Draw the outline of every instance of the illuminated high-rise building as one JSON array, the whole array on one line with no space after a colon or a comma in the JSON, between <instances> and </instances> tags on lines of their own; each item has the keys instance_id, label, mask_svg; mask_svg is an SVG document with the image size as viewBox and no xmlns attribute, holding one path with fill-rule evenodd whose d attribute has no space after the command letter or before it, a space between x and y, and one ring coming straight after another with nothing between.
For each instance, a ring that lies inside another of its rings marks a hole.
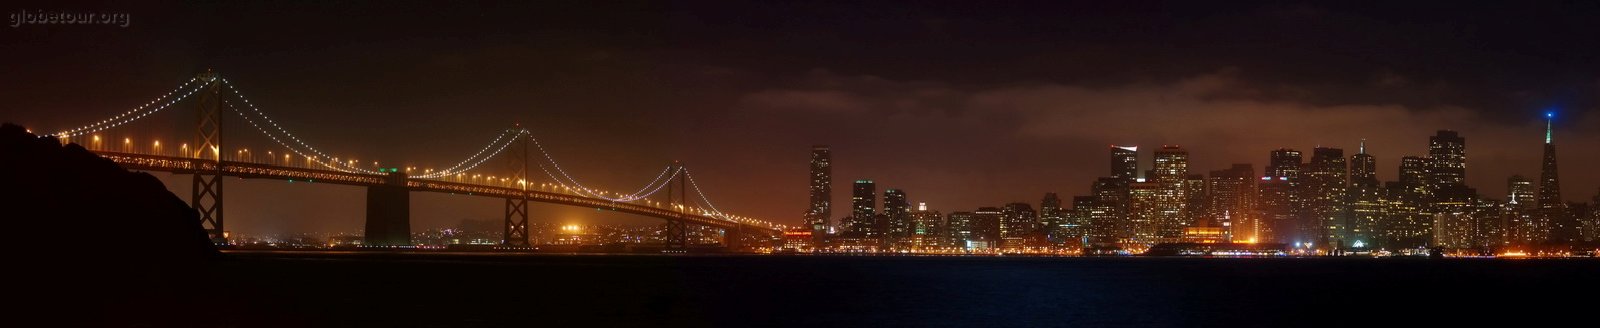
<instances>
[{"instance_id":1,"label":"illuminated high-rise building","mask_svg":"<svg viewBox=\"0 0 1600 328\"><path fill-rule=\"evenodd\" d=\"M1527 246L1536 244L1543 241L1537 218L1540 214L1536 200L1535 191L1531 181L1521 175L1513 175L1507 179L1507 202L1501 218L1505 229L1504 243L1514 249L1522 249Z\"/></svg>"},{"instance_id":2,"label":"illuminated high-rise building","mask_svg":"<svg viewBox=\"0 0 1600 328\"><path fill-rule=\"evenodd\" d=\"M1295 243L1299 229L1297 224L1302 205L1300 190L1302 161L1302 152L1285 148L1271 151L1268 164L1258 185L1259 191L1258 211L1263 221L1261 233L1266 242Z\"/></svg>"},{"instance_id":3,"label":"illuminated high-rise building","mask_svg":"<svg viewBox=\"0 0 1600 328\"><path fill-rule=\"evenodd\" d=\"M965 246L968 241L976 240L980 237L976 234L975 223L976 225L974 212L957 211L949 214L946 218L946 234L951 246Z\"/></svg>"},{"instance_id":4,"label":"illuminated high-rise building","mask_svg":"<svg viewBox=\"0 0 1600 328\"><path fill-rule=\"evenodd\" d=\"M1310 241L1320 245L1327 245L1329 250L1349 246L1345 241L1344 230L1348 208L1347 204L1348 166L1341 148L1318 147L1313 150L1313 155L1304 172L1303 198L1306 203L1306 212L1303 216L1301 235L1310 237L1304 241Z\"/></svg>"},{"instance_id":5,"label":"illuminated high-rise building","mask_svg":"<svg viewBox=\"0 0 1600 328\"><path fill-rule=\"evenodd\" d=\"M891 242L885 245L895 245L895 243L904 241L911 236L911 226L909 220L909 205L905 192L899 189L889 188L884 193L882 219L877 224L882 227L884 236Z\"/></svg>"},{"instance_id":6,"label":"illuminated high-rise building","mask_svg":"<svg viewBox=\"0 0 1600 328\"><path fill-rule=\"evenodd\" d=\"M1002 238L1001 231L1002 220L1004 219L1004 210L994 207L981 207L973 212L972 223L972 230L973 240L979 240L987 242L993 247L997 247Z\"/></svg>"},{"instance_id":7,"label":"illuminated high-rise building","mask_svg":"<svg viewBox=\"0 0 1600 328\"><path fill-rule=\"evenodd\" d=\"M1585 228L1584 241L1591 242L1600 241L1600 188L1597 188L1597 194L1592 199L1590 205L1590 210L1587 217L1583 225Z\"/></svg>"},{"instance_id":8,"label":"illuminated high-rise building","mask_svg":"<svg viewBox=\"0 0 1600 328\"><path fill-rule=\"evenodd\" d=\"M1561 197L1556 152L1555 146L1553 142L1553 119L1554 113L1546 113L1547 125L1539 185L1538 203L1539 215L1535 216L1537 240L1541 242L1552 239L1552 232L1567 219L1567 207Z\"/></svg>"},{"instance_id":9,"label":"illuminated high-rise building","mask_svg":"<svg viewBox=\"0 0 1600 328\"><path fill-rule=\"evenodd\" d=\"M1132 181L1138 178L1138 158L1137 151L1138 147L1134 146L1120 146L1110 145L1111 177Z\"/></svg>"},{"instance_id":10,"label":"illuminated high-rise building","mask_svg":"<svg viewBox=\"0 0 1600 328\"><path fill-rule=\"evenodd\" d=\"M1165 216L1164 210L1174 206L1169 202L1162 202L1163 185L1156 182L1140 181L1128 184L1127 201L1127 218L1123 224L1126 231L1121 234L1126 236L1120 243L1130 245L1150 246L1161 241L1160 223ZM1172 238L1175 240L1182 235Z\"/></svg>"},{"instance_id":11,"label":"illuminated high-rise building","mask_svg":"<svg viewBox=\"0 0 1600 328\"><path fill-rule=\"evenodd\" d=\"M1096 233L1091 229L1093 226L1090 222L1095 219L1097 215L1096 210L1099 209L1098 202L1098 198L1094 196L1074 196L1072 203L1072 208L1068 216L1067 223L1063 225L1064 236L1065 235L1071 238L1064 238L1064 244L1068 246L1085 247L1091 246L1091 237Z\"/></svg>"},{"instance_id":12,"label":"illuminated high-rise building","mask_svg":"<svg viewBox=\"0 0 1600 328\"><path fill-rule=\"evenodd\" d=\"M1038 226L1038 215L1028 203L1017 202L1006 204L1003 208L1003 218L1001 222L1001 234L1002 238L1022 238L1036 230Z\"/></svg>"},{"instance_id":13,"label":"illuminated high-rise building","mask_svg":"<svg viewBox=\"0 0 1600 328\"><path fill-rule=\"evenodd\" d=\"M812 230L813 245L821 245L820 241L828 232L832 215L831 206L832 195L831 190L832 182L831 151L828 145L817 145L812 148L810 165L809 194L810 198L809 207L805 217L806 223Z\"/></svg>"},{"instance_id":14,"label":"illuminated high-rise building","mask_svg":"<svg viewBox=\"0 0 1600 328\"><path fill-rule=\"evenodd\" d=\"M1380 221L1386 220L1388 215L1385 194L1385 190L1376 175L1376 158L1366 152L1365 141L1363 140L1357 154L1351 157L1351 175L1348 192L1348 211L1346 229L1346 237L1350 240L1347 246L1353 246L1359 244L1363 247L1375 247L1380 237L1377 231Z\"/></svg>"},{"instance_id":15,"label":"illuminated high-rise building","mask_svg":"<svg viewBox=\"0 0 1600 328\"><path fill-rule=\"evenodd\" d=\"M877 234L876 227L876 196L875 183L871 180L858 180L853 183L852 196L852 210L849 222L845 223L845 232L851 234L853 238L863 238L872 236Z\"/></svg>"},{"instance_id":16,"label":"illuminated high-rise building","mask_svg":"<svg viewBox=\"0 0 1600 328\"><path fill-rule=\"evenodd\" d=\"M1430 137L1429 142L1430 173L1430 183L1436 191L1447 185L1464 185L1466 174L1466 151L1465 138L1461 137L1458 132L1449 130L1438 130L1435 136Z\"/></svg>"},{"instance_id":17,"label":"illuminated high-rise building","mask_svg":"<svg viewBox=\"0 0 1600 328\"><path fill-rule=\"evenodd\" d=\"M1379 246L1392 249L1428 246L1433 238L1433 230L1434 222L1432 205L1433 195L1428 183L1430 161L1427 157L1407 156L1401 158L1399 172L1399 180L1385 184L1387 216L1378 225Z\"/></svg>"},{"instance_id":18,"label":"illuminated high-rise building","mask_svg":"<svg viewBox=\"0 0 1600 328\"><path fill-rule=\"evenodd\" d=\"M919 203L916 209L909 212L908 216L911 228L910 238L912 247L920 249L949 246L944 218L939 211L928 209L926 203Z\"/></svg>"},{"instance_id":19,"label":"illuminated high-rise building","mask_svg":"<svg viewBox=\"0 0 1600 328\"><path fill-rule=\"evenodd\" d=\"M1267 240L1261 236L1262 224L1257 213L1257 176L1250 164L1234 164L1230 169L1210 172L1207 189L1209 204L1209 217L1217 221L1217 225L1226 226L1232 242L1257 242Z\"/></svg>"},{"instance_id":20,"label":"illuminated high-rise building","mask_svg":"<svg viewBox=\"0 0 1600 328\"><path fill-rule=\"evenodd\" d=\"M1108 246L1122 242L1131 237L1128 225L1128 187L1133 181L1115 177L1104 177L1098 179L1092 184L1091 191L1094 201L1092 206L1085 215L1088 224L1087 239L1090 244L1102 246Z\"/></svg>"},{"instance_id":21,"label":"illuminated high-rise building","mask_svg":"<svg viewBox=\"0 0 1600 328\"><path fill-rule=\"evenodd\" d=\"M1212 217L1209 212L1210 202L1206 177L1202 174L1188 174L1184 183L1186 202L1184 224L1189 227L1222 227L1226 224L1223 219Z\"/></svg>"},{"instance_id":22,"label":"illuminated high-rise building","mask_svg":"<svg viewBox=\"0 0 1600 328\"><path fill-rule=\"evenodd\" d=\"M1062 201L1056 193L1046 193L1041 201L1039 211L1039 217L1040 229L1052 243L1059 244L1068 239L1077 238L1065 236L1065 228L1068 222L1069 212L1062 207Z\"/></svg>"},{"instance_id":23,"label":"illuminated high-rise building","mask_svg":"<svg viewBox=\"0 0 1600 328\"><path fill-rule=\"evenodd\" d=\"M1158 193L1155 199L1156 212L1154 217L1150 218L1155 226L1155 233L1159 241L1176 241L1183 237L1184 228L1192 225L1188 211L1190 194L1188 164L1188 152L1177 146L1169 145L1155 152L1152 176L1146 180L1157 185Z\"/></svg>"}]
</instances>

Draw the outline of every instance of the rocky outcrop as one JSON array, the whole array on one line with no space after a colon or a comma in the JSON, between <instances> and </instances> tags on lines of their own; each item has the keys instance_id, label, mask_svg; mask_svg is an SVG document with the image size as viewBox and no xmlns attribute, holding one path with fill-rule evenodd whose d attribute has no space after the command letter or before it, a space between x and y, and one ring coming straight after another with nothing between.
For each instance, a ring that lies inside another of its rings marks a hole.
<instances>
[{"instance_id":1,"label":"rocky outcrop","mask_svg":"<svg viewBox=\"0 0 1600 328\"><path fill-rule=\"evenodd\" d=\"M205 277L220 256L199 224L196 212L182 199L167 190L161 181L147 173L131 172L74 144L63 145L55 138L41 138L14 124L0 125L0 203L0 225L14 255L10 273L20 277L12 290L21 292L14 299L26 301L24 314L44 316L46 325L59 326L78 324L117 326L130 321L165 326L186 322L181 317L196 310L184 308L204 299L204 282L193 277ZM72 315L46 315L60 310Z\"/></svg>"}]
</instances>

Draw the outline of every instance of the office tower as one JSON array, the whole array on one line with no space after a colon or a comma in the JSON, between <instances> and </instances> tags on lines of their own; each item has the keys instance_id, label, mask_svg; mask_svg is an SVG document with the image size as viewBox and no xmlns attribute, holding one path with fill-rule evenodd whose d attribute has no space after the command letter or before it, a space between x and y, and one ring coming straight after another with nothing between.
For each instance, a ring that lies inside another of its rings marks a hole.
<instances>
[{"instance_id":1,"label":"office tower","mask_svg":"<svg viewBox=\"0 0 1600 328\"><path fill-rule=\"evenodd\" d=\"M832 216L831 205L832 196L831 189L832 182L831 153L830 147L826 145L817 145L812 148L810 167L810 184L809 188L810 204L806 216L806 224L812 228L813 245L821 245L820 241L824 238L829 229L830 221Z\"/></svg>"},{"instance_id":2,"label":"office tower","mask_svg":"<svg viewBox=\"0 0 1600 328\"><path fill-rule=\"evenodd\" d=\"M893 245L910 237L909 206L905 192L901 190L891 188L885 190L884 194L882 220L879 221L879 225L883 228L885 236L890 242L888 245Z\"/></svg>"},{"instance_id":3,"label":"office tower","mask_svg":"<svg viewBox=\"0 0 1600 328\"><path fill-rule=\"evenodd\" d=\"M1040 229L1053 244L1060 244L1062 241L1070 238L1063 235L1063 229L1070 214L1062 208L1062 202L1056 193L1051 192L1045 194L1040 204L1039 213Z\"/></svg>"},{"instance_id":4,"label":"office tower","mask_svg":"<svg viewBox=\"0 0 1600 328\"><path fill-rule=\"evenodd\" d=\"M1363 140L1356 155L1351 156L1350 170L1351 174L1348 193L1348 211L1345 237L1349 239L1348 246L1362 248L1368 248L1376 246L1379 237L1377 232L1380 221L1386 220L1388 213L1384 197L1385 191L1376 174L1376 158L1366 152L1365 141Z\"/></svg>"},{"instance_id":5,"label":"office tower","mask_svg":"<svg viewBox=\"0 0 1600 328\"><path fill-rule=\"evenodd\" d=\"M1432 246L1461 250L1470 253L1486 253L1493 245L1492 236L1496 233L1497 229L1493 223L1499 221L1499 209L1504 206L1497 201L1482 199L1470 199L1459 205L1449 206L1451 210L1435 214L1435 219L1433 229L1434 240ZM1452 199L1446 199L1446 202L1456 202Z\"/></svg>"},{"instance_id":6,"label":"office tower","mask_svg":"<svg viewBox=\"0 0 1600 328\"><path fill-rule=\"evenodd\" d=\"M1137 146L1120 146L1110 145L1111 161L1111 177L1132 181L1138 178L1138 167Z\"/></svg>"},{"instance_id":7,"label":"office tower","mask_svg":"<svg viewBox=\"0 0 1600 328\"><path fill-rule=\"evenodd\" d=\"M951 246L962 247L966 247L968 241L975 240L979 237L975 233L975 214L971 212L957 211L949 214L946 219L947 236Z\"/></svg>"},{"instance_id":8,"label":"office tower","mask_svg":"<svg viewBox=\"0 0 1600 328\"><path fill-rule=\"evenodd\" d=\"M1258 242L1266 239L1261 237L1262 225L1256 212L1257 206L1257 178L1251 164L1234 164L1230 169L1211 171L1207 189L1209 201L1209 217L1214 218L1219 224L1228 228L1231 240L1237 242Z\"/></svg>"},{"instance_id":9,"label":"office tower","mask_svg":"<svg viewBox=\"0 0 1600 328\"><path fill-rule=\"evenodd\" d=\"M1508 198L1502 218L1505 231L1505 244L1515 249L1521 249L1527 246L1536 244L1542 240L1537 217L1542 214L1538 211L1538 205L1535 200L1535 191L1531 181L1521 175L1512 175L1507 181Z\"/></svg>"},{"instance_id":10,"label":"office tower","mask_svg":"<svg viewBox=\"0 0 1600 328\"><path fill-rule=\"evenodd\" d=\"M1588 214L1588 218L1583 225L1586 227L1585 241L1593 242L1596 241L1600 241L1600 188L1597 188L1597 194L1592 199L1590 203L1590 210Z\"/></svg>"},{"instance_id":11,"label":"office tower","mask_svg":"<svg viewBox=\"0 0 1600 328\"><path fill-rule=\"evenodd\" d=\"M1539 185L1538 203L1539 213L1535 218L1538 228L1534 231L1539 235L1535 236L1536 240L1541 242L1551 239L1552 234L1559 222L1566 221L1566 205L1561 198L1555 145L1553 141L1553 119L1554 113L1546 113L1547 125Z\"/></svg>"},{"instance_id":12,"label":"office tower","mask_svg":"<svg viewBox=\"0 0 1600 328\"><path fill-rule=\"evenodd\" d=\"M1352 185L1357 184L1378 184L1376 158L1366 152L1365 141L1363 138L1359 146L1357 154L1351 157L1350 168L1350 178Z\"/></svg>"},{"instance_id":13,"label":"office tower","mask_svg":"<svg viewBox=\"0 0 1600 328\"><path fill-rule=\"evenodd\" d=\"M911 228L911 244L917 248L944 247L949 245L946 233L944 218L939 211L928 209L925 203L919 203L916 210L910 211L908 215Z\"/></svg>"},{"instance_id":14,"label":"office tower","mask_svg":"<svg viewBox=\"0 0 1600 328\"><path fill-rule=\"evenodd\" d=\"M1184 222L1186 226L1195 227L1221 227L1225 226L1225 222L1220 218L1211 217L1209 211L1209 197L1205 175L1199 174L1188 174L1185 180L1184 186L1187 199L1185 207L1185 215Z\"/></svg>"},{"instance_id":15,"label":"office tower","mask_svg":"<svg viewBox=\"0 0 1600 328\"><path fill-rule=\"evenodd\" d=\"M1093 196L1074 196L1072 203L1072 208L1069 213L1066 223L1062 225L1061 231L1063 232L1063 244L1067 246L1084 247L1090 246L1090 238L1092 235L1090 222L1096 217L1095 209L1097 208L1097 197Z\"/></svg>"},{"instance_id":16,"label":"office tower","mask_svg":"<svg viewBox=\"0 0 1600 328\"><path fill-rule=\"evenodd\" d=\"M1466 172L1466 154L1465 138L1461 137L1456 131L1446 130L1438 130L1436 135L1429 138L1429 156L1432 166L1430 172L1431 183L1436 191L1446 185L1464 185Z\"/></svg>"},{"instance_id":17,"label":"office tower","mask_svg":"<svg viewBox=\"0 0 1600 328\"><path fill-rule=\"evenodd\" d=\"M1095 201L1092 208L1086 217L1088 224L1088 239L1091 244L1106 246L1122 242L1126 239L1131 237L1127 226L1128 212L1128 185L1133 182L1126 179L1114 177L1103 177L1098 179L1092 184L1091 191Z\"/></svg>"},{"instance_id":18,"label":"office tower","mask_svg":"<svg viewBox=\"0 0 1600 328\"><path fill-rule=\"evenodd\" d=\"M1119 243L1128 244L1136 244L1144 246L1150 246L1160 241L1159 223L1163 217L1164 205L1171 205L1170 202L1164 202L1160 199L1163 192L1161 183L1145 181L1147 182L1134 182L1128 184L1127 218L1124 223L1126 231L1121 233L1126 237Z\"/></svg>"},{"instance_id":19,"label":"office tower","mask_svg":"<svg viewBox=\"0 0 1600 328\"><path fill-rule=\"evenodd\" d=\"M1268 164L1259 184L1259 213L1261 213L1263 222L1261 234L1265 241L1281 243L1299 243L1297 222L1301 207L1300 182L1300 174L1303 158L1301 152L1285 148L1271 151Z\"/></svg>"},{"instance_id":20,"label":"office tower","mask_svg":"<svg viewBox=\"0 0 1600 328\"><path fill-rule=\"evenodd\" d=\"M851 234L853 238L861 238L875 235L876 211L875 212L876 200L875 182L869 180L858 180L853 184L852 197L852 212L850 218L850 222L846 223L845 232Z\"/></svg>"},{"instance_id":21,"label":"office tower","mask_svg":"<svg viewBox=\"0 0 1600 328\"><path fill-rule=\"evenodd\" d=\"M1343 232L1347 213L1347 203L1348 167L1341 148L1316 147L1311 159L1303 173L1305 183L1302 196L1306 203L1307 214L1303 215L1302 228L1310 228L1301 232L1302 236L1311 236L1310 240L1318 245L1326 245L1329 250L1350 246L1344 242Z\"/></svg>"},{"instance_id":22,"label":"office tower","mask_svg":"<svg viewBox=\"0 0 1600 328\"><path fill-rule=\"evenodd\" d=\"M973 213L972 226L972 233L974 240L979 240L987 242L993 247L997 247L1002 238L1001 233L1001 223L1004 217L1004 213L1002 209L994 207L981 207Z\"/></svg>"},{"instance_id":23,"label":"office tower","mask_svg":"<svg viewBox=\"0 0 1600 328\"><path fill-rule=\"evenodd\" d=\"M1188 152L1177 146L1168 145L1155 152L1152 175L1147 181L1157 184L1158 193L1155 197L1156 215L1150 218L1154 225L1156 237L1168 241L1175 241L1182 238L1184 229L1192 224L1187 213L1189 197L1188 178Z\"/></svg>"},{"instance_id":24,"label":"office tower","mask_svg":"<svg viewBox=\"0 0 1600 328\"><path fill-rule=\"evenodd\" d=\"M1003 208L1003 218L1000 229L1002 238L1022 238L1037 230L1038 222L1038 216L1029 203L1018 202L1006 204Z\"/></svg>"},{"instance_id":25,"label":"office tower","mask_svg":"<svg viewBox=\"0 0 1600 328\"><path fill-rule=\"evenodd\" d=\"M1399 180L1388 183L1384 187L1387 195L1386 209L1388 213L1385 220L1379 222L1380 246L1393 249L1402 248L1410 248L1428 246L1433 237L1434 213L1432 204L1434 196L1428 182L1430 174L1431 160L1425 157L1406 156L1401 159L1399 170Z\"/></svg>"}]
</instances>

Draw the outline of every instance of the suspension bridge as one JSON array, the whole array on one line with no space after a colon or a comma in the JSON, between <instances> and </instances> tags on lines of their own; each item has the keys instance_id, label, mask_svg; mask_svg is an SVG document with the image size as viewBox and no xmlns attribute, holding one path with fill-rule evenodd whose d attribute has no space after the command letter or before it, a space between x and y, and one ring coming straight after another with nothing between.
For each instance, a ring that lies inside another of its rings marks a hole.
<instances>
[{"instance_id":1,"label":"suspension bridge","mask_svg":"<svg viewBox=\"0 0 1600 328\"><path fill-rule=\"evenodd\" d=\"M779 235L785 226L757 219L727 213L717 209L695 181L689 167L674 161L635 192L617 193L588 187L562 168L529 129L517 126L502 130L487 145L445 169L367 167L356 160L334 157L304 141L259 108L226 79L209 70L183 83L175 89L133 109L102 120L47 135L66 143L78 144L128 169L193 175L190 203L213 242L226 245L224 178L273 179L366 187L365 244L376 246L410 246L409 193L416 192L448 193L504 199L503 246L529 247L528 202L538 202L612 211L665 221L661 245L668 251L689 248L689 224L722 230L721 246L736 249L751 249ZM196 130L192 141L175 146L156 141L148 147L137 147L130 138L107 140L103 134L173 108L194 108ZM253 154L224 142L224 117L236 117L283 153ZM490 160L501 162L498 172L491 169ZM535 169L549 180L535 181Z\"/></svg>"}]
</instances>

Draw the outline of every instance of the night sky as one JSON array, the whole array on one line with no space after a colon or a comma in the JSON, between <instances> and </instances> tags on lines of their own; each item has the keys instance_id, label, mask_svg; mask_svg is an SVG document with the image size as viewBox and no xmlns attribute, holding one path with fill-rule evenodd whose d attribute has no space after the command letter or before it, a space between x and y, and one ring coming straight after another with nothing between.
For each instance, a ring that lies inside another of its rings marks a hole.
<instances>
[{"instance_id":1,"label":"night sky","mask_svg":"<svg viewBox=\"0 0 1600 328\"><path fill-rule=\"evenodd\" d=\"M1037 204L1044 192L1085 195L1093 178L1109 174L1106 145L1181 145L1190 150L1192 174L1252 162L1259 175L1272 148L1342 147L1351 156L1362 138L1379 161L1381 180L1395 180L1399 156L1426 154L1427 138L1439 129L1460 130L1468 142L1468 183L1484 194L1501 200L1510 174L1538 177L1544 112L1555 111L1564 193L1568 201L1586 201L1596 193L1600 120L1600 3L1478 4L1453 2L1196 3L918 1L805 4L698 2L615 2L463 4L388 2L299 3L115 4L22 3L5 6L6 14L31 8L130 13L130 26L38 25L0 28L0 119L47 131L81 126L142 104L208 68L217 70L292 131L330 153L397 166L442 167L469 155L513 122L529 127L566 168L587 184L613 190L635 190L673 160L683 160L722 210L794 224L806 209L807 164L811 144L829 144L835 153L835 217L846 216L850 181L870 178L944 212L1022 201ZM241 233L353 231L361 225L364 192L360 188L228 180L228 229ZM499 200L413 193L414 230L452 226L462 218L500 219ZM539 206L533 214L543 222L650 222L575 208ZM183 113L132 131L134 137L190 138L193 114ZM179 195L188 196L188 177L158 173ZM244 141L257 134L235 118L228 134Z\"/></svg>"}]
</instances>

